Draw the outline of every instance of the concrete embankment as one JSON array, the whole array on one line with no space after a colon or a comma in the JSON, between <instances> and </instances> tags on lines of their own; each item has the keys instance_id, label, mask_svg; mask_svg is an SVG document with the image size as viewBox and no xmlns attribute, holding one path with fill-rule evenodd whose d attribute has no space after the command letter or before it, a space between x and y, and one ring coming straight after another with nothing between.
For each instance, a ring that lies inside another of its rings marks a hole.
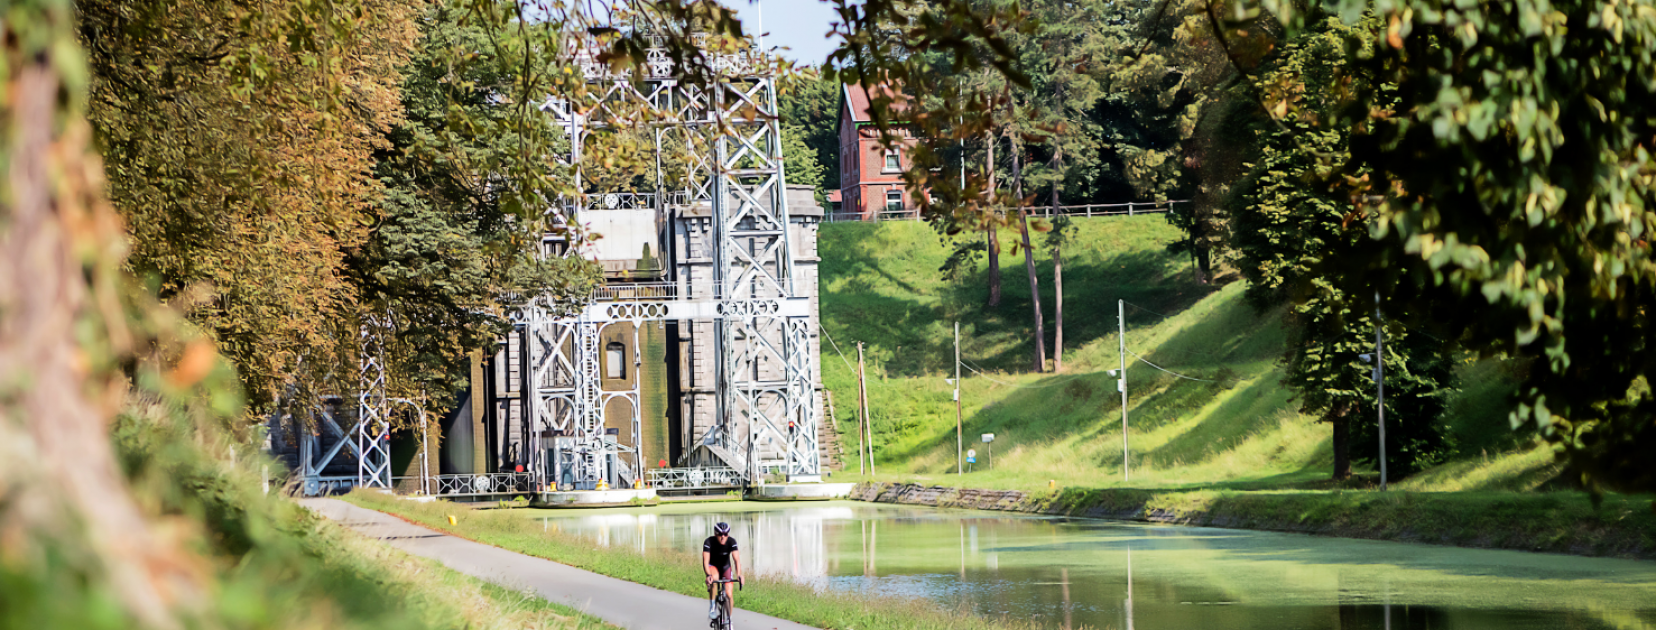
<instances>
[{"instance_id":1,"label":"concrete embankment","mask_svg":"<svg viewBox=\"0 0 1656 630\"><path fill-rule=\"evenodd\" d=\"M865 482L854 488L848 498L861 501L1029 513L1284 532L1378 540L1656 560L1656 518L1649 498L1607 498L1597 506L1582 493L1431 493L1355 491L1263 491L1099 489L1064 488L1046 492L958 488L887 482Z\"/></svg>"}]
</instances>

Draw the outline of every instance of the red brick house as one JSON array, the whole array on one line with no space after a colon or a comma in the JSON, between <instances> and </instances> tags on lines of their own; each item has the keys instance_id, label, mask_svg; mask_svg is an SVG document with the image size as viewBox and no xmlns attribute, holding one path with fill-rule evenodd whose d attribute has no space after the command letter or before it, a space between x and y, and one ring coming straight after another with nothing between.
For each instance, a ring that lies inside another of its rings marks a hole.
<instances>
[{"instance_id":1,"label":"red brick house","mask_svg":"<svg viewBox=\"0 0 1656 630\"><path fill-rule=\"evenodd\" d=\"M904 139L898 149L888 150L881 146L879 130L874 124L870 109L870 95L860 84L843 85L839 124L841 177L838 213L874 218L883 213L891 214L917 211L917 205L904 187L902 172L910 166L908 150L914 143L911 127L900 122L891 123L892 131ZM883 86L875 86L875 90L890 90Z\"/></svg>"}]
</instances>

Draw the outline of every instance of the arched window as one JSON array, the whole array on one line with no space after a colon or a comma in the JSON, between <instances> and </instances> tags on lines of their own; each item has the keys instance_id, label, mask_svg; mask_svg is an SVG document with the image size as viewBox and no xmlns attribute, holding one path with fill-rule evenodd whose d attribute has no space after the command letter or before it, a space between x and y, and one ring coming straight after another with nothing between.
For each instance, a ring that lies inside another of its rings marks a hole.
<instances>
[{"instance_id":1,"label":"arched window","mask_svg":"<svg viewBox=\"0 0 1656 630\"><path fill-rule=\"evenodd\" d=\"M605 362L606 378L613 379L625 379L625 345L619 342L611 342L606 345Z\"/></svg>"}]
</instances>

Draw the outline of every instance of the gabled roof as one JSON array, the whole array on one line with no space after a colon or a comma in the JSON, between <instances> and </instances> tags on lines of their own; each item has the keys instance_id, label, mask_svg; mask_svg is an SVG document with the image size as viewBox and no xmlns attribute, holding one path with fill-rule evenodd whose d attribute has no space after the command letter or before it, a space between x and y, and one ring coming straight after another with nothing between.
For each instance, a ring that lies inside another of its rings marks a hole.
<instances>
[{"instance_id":1,"label":"gabled roof","mask_svg":"<svg viewBox=\"0 0 1656 630\"><path fill-rule=\"evenodd\" d=\"M893 89L887 84L882 83L872 86L872 90L865 90L861 84L842 84L842 100L848 107L853 123L868 123L873 121L871 109L871 91L876 95L884 95L892 99L891 112L899 114L906 110L909 97L901 92Z\"/></svg>"}]
</instances>

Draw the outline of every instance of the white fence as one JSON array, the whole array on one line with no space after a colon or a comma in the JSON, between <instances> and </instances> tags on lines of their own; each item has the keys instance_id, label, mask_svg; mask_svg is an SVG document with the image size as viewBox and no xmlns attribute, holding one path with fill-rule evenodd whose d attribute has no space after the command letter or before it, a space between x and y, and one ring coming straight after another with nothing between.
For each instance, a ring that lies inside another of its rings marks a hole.
<instances>
[{"instance_id":1,"label":"white fence","mask_svg":"<svg viewBox=\"0 0 1656 630\"><path fill-rule=\"evenodd\" d=\"M1089 217L1106 216L1133 216L1143 214L1162 214L1168 212L1178 204L1189 204L1190 200L1165 200L1150 202L1132 202L1112 204L1089 204L1052 207L1053 206L1026 206L1031 216L1048 217L1060 215ZM826 222L869 222L917 220L921 219L920 211L916 210L882 211L866 215L858 213L834 213L825 217Z\"/></svg>"},{"instance_id":2,"label":"white fence","mask_svg":"<svg viewBox=\"0 0 1656 630\"><path fill-rule=\"evenodd\" d=\"M616 284L600 286L595 289L592 297L594 301L669 300L677 298L676 282L652 282L645 283Z\"/></svg>"}]
</instances>

